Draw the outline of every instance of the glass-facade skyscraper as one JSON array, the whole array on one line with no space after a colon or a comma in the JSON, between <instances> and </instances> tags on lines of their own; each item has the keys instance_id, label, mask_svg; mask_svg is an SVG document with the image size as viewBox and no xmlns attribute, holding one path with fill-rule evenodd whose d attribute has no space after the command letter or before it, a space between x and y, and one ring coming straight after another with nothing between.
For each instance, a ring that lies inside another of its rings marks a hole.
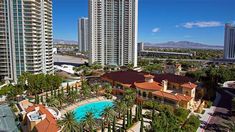
<instances>
[{"instance_id":1,"label":"glass-facade skyscraper","mask_svg":"<svg viewBox=\"0 0 235 132\"><path fill-rule=\"evenodd\" d=\"M4 79L12 81L16 81L18 76L25 72L30 72L35 74L42 73L53 73L52 34L52 0L1 0L0 3L0 79Z\"/></svg>"},{"instance_id":2,"label":"glass-facade skyscraper","mask_svg":"<svg viewBox=\"0 0 235 132\"><path fill-rule=\"evenodd\" d=\"M225 29L224 44L224 59L231 59L235 60L235 25L231 24L225 24Z\"/></svg>"},{"instance_id":3,"label":"glass-facade skyscraper","mask_svg":"<svg viewBox=\"0 0 235 132\"><path fill-rule=\"evenodd\" d=\"M79 51L82 52L87 52L88 50L88 18L82 17L84 18L79 18L78 25L78 35Z\"/></svg>"}]
</instances>

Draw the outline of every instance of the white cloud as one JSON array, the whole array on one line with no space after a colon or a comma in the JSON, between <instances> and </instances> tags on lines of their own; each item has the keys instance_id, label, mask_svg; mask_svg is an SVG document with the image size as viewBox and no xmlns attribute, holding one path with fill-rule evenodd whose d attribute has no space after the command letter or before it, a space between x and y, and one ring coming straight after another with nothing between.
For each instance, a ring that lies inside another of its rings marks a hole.
<instances>
[{"instance_id":1,"label":"white cloud","mask_svg":"<svg viewBox=\"0 0 235 132\"><path fill-rule=\"evenodd\" d=\"M160 28L155 28L151 30L153 31L151 32L156 33L160 31Z\"/></svg>"},{"instance_id":2,"label":"white cloud","mask_svg":"<svg viewBox=\"0 0 235 132\"><path fill-rule=\"evenodd\" d=\"M201 28L212 27L217 27L222 26L224 25L220 22L216 21L201 21L197 22L188 22L183 24L182 26L185 28L192 28L197 27Z\"/></svg>"}]
</instances>

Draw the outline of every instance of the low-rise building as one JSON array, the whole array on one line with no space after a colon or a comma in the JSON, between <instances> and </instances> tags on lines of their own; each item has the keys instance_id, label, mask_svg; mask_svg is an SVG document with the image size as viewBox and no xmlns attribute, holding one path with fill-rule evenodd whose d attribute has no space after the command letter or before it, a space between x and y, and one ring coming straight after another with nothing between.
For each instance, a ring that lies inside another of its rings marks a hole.
<instances>
[{"instance_id":1,"label":"low-rise building","mask_svg":"<svg viewBox=\"0 0 235 132\"><path fill-rule=\"evenodd\" d=\"M33 104L28 101L28 100L24 100L20 102L19 103L19 108L21 111L21 117L23 121L22 123L22 127L24 131L28 132L32 131L39 132L57 132L60 130L57 124L57 118L58 120L61 116L61 115L60 111L55 108L48 107L41 104Z\"/></svg>"},{"instance_id":2,"label":"low-rise building","mask_svg":"<svg viewBox=\"0 0 235 132\"><path fill-rule=\"evenodd\" d=\"M4 105L0 105L0 132L17 132L19 131L16 124L15 120L16 118L14 114L11 110L11 108L7 105L9 104L2 104Z\"/></svg>"},{"instance_id":3,"label":"low-rise building","mask_svg":"<svg viewBox=\"0 0 235 132\"><path fill-rule=\"evenodd\" d=\"M129 71L120 71L108 73L104 74L101 78L111 83L114 89L114 94L122 93L125 88L131 88L137 91L137 99L141 101L148 100L152 100L167 104L169 104L175 106L180 106L187 109L193 109L194 107L194 103L197 85L193 83L196 81L195 80L191 78L188 77L171 74L160 74L152 75L147 73L128 70Z\"/></svg>"},{"instance_id":4,"label":"low-rise building","mask_svg":"<svg viewBox=\"0 0 235 132\"><path fill-rule=\"evenodd\" d=\"M181 64L179 64L167 63L166 65L165 63L164 69L164 73L168 73L178 75L180 75L180 73L182 70Z\"/></svg>"}]
</instances>

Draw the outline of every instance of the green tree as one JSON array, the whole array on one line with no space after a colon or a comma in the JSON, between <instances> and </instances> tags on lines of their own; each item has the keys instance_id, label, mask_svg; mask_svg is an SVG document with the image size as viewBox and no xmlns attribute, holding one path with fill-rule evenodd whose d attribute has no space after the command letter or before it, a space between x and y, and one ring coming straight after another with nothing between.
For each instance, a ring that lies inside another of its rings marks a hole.
<instances>
[{"instance_id":1,"label":"green tree","mask_svg":"<svg viewBox=\"0 0 235 132\"><path fill-rule=\"evenodd\" d=\"M121 115L125 114L127 110L127 106L125 102L119 99L117 99L117 101L116 99L114 103L115 105L114 104L115 108L114 106L116 112L118 113L118 117L121 118Z\"/></svg>"},{"instance_id":2,"label":"green tree","mask_svg":"<svg viewBox=\"0 0 235 132\"><path fill-rule=\"evenodd\" d=\"M92 112L87 112L83 120L83 123L85 127L89 129L89 132L93 132L94 127L96 123L95 118L94 120L94 116Z\"/></svg>"},{"instance_id":3,"label":"green tree","mask_svg":"<svg viewBox=\"0 0 235 132\"><path fill-rule=\"evenodd\" d=\"M85 98L90 96L91 92L91 88L90 87L84 79L82 82L82 83L81 87L80 92Z\"/></svg>"},{"instance_id":4,"label":"green tree","mask_svg":"<svg viewBox=\"0 0 235 132\"><path fill-rule=\"evenodd\" d=\"M144 122L142 117L141 119L140 132L144 132Z\"/></svg>"},{"instance_id":5,"label":"green tree","mask_svg":"<svg viewBox=\"0 0 235 132\"><path fill-rule=\"evenodd\" d=\"M134 90L127 88L126 88L124 92L123 102L124 101L130 110L131 107L132 108L135 102L136 96L136 92Z\"/></svg>"},{"instance_id":6,"label":"green tree","mask_svg":"<svg viewBox=\"0 0 235 132\"><path fill-rule=\"evenodd\" d=\"M111 96L112 90L112 86L108 83L107 82L104 86L105 91L105 95L108 99L112 98L112 94Z\"/></svg>"},{"instance_id":7,"label":"green tree","mask_svg":"<svg viewBox=\"0 0 235 132\"><path fill-rule=\"evenodd\" d=\"M98 70L96 69L101 69L102 67L102 65L100 63L96 62L95 62L91 65L91 69Z\"/></svg>"},{"instance_id":8,"label":"green tree","mask_svg":"<svg viewBox=\"0 0 235 132\"><path fill-rule=\"evenodd\" d=\"M113 119L113 123L112 128L113 132L117 131L116 130L116 116L114 116Z\"/></svg>"},{"instance_id":9,"label":"green tree","mask_svg":"<svg viewBox=\"0 0 235 132\"><path fill-rule=\"evenodd\" d=\"M57 95L59 96L56 97L56 101L57 99L59 103L59 108L61 108L64 102L65 104L67 101L64 94L62 93L61 93Z\"/></svg>"},{"instance_id":10,"label":"green tree","mask_svg":"<svg viewBox=\"0 0 235 132\"><path fill-rule=\"evenodd\" d=\"M46 101L49 106L58 108L59 106L60 108L60 103L58 99L52 96L48 98L47 101Z\"/></svg>"},{"instance_id":11,"label":"green tree","mask_svg":"<svg viewBox=\"0 0 235 132\"><path fill-rule=\"evenodd\" d=\"M198 117L194 115L191 115L187 120L185 124L184 125L183 127L182 125L182 130L187 131L196 131L197 129L200 125L200 121Z\"/></svg>"},{"instance_id":12,"label":"green tree","mask_svg":"<svg viewBox=\"0 0 235 132\"><path fill-rule=\"evenodd\" d=\"M76 91L72 91L67 95L67 99L70 103L74 103L78 97L78 93Z\"/></svg>"},{"instance_id":13,"label":"green tree","mask_svg":"<svg viewBox=\"0 0 235 132\"><path fill-rule=\"evenodd\" d=\"M183 108L178 108L174 110L174 113L175 115L179 121L179 122L183 123L186 119L189 113L189 111Z\"/></svg>"},{"instance_id":14,"label":"green tree","mask_svg":"<svg viewBox=\"0 0 235 132\"><path fill-rule=\"evenodd\" d=\"M94 84L92 88L93 90L93 92L94 90L97 96L99 91L100 86L99 88L100 85L97 83L95 84Z\"/></svg>"},{"instance_id":15,"label":"green tree","mask_svg":"<svg viewBox=\"0 0 235 132\"><path fill-rule=\"evenodd\" d=\"M31 74L27 72L23 72L19 77L18 80L18 84L23 85L21 86L26 86L28 78L29 78Z\"/></svg>"},{"instance_id":16,"label":"green tree","mask_svg":"<svg viewBox=\"0 0 235 132\"><path fill-rule=\"evenodd\" d=\"M113 119L115 115L115 112L112 107L106 107L103 112L102 114L102 118L103 117L105 122L109 125L110 125L110 124Z\"/></svg>"},{"instance_id":17,"label":"green tree","mask_svg":"<svg viewBox=\"0 0 235 132\"><path fill-rule=\"evenodd\" d=\"M58 124L61 128L61 131L66 132L78 132L79 128L80 128L78 123L77 122L75 118L75 113L73 112L69 112L64 115L65 116L62 120L58 120Z\"/></svg>"}]
</instances>

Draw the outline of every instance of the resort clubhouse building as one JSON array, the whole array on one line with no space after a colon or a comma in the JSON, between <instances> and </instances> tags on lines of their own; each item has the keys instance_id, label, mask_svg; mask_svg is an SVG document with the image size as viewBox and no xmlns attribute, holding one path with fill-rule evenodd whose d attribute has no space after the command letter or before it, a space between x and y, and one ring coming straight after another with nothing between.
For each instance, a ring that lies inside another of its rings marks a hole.
<instances>
[{"instance_id":1,"label":"resort clubhouse building","mask_svg":"<svg viewBox=\"0 0 235 132\"><path fill-rule=\"evenodd\" d=\"M126 71L120 71L107 73L102 76L102 80L109 81L107 82L111 83L114 89L113 92L115 94L121 94L125 91L123 90L127 88L135 89L137 94L137 99L138 101L151 100L158 101L159 103L163 103L172 105L178 107L182 107L188 109L194 109L196 108L195 103L195 97L196 89L197 85L195 84L195 80L184 76L182 76L171 74L158 74L152 75L147 73L128 70Z\"/></svg>"}]
</instances>

